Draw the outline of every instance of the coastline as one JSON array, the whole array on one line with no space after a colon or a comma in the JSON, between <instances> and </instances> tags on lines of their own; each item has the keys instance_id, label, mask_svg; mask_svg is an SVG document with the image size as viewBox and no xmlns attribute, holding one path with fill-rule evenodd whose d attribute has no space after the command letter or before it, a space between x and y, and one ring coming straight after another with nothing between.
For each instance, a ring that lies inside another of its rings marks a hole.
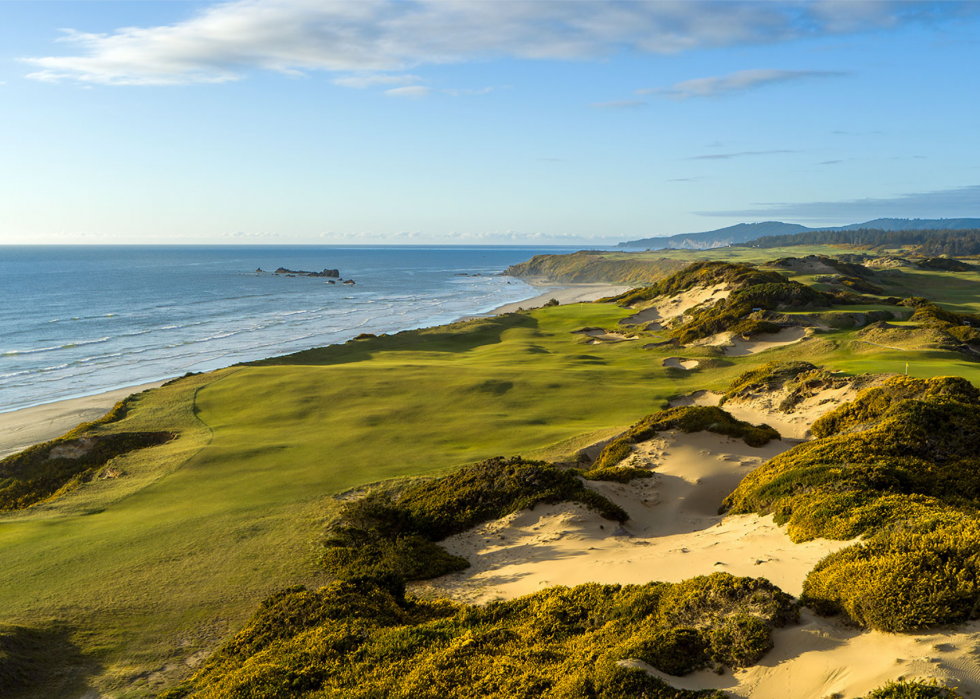
<instances>
[{"instance_id":1,"label":"coastline","mask_svg":"<svg viewBox=\"0 0 980 699\"><path fill-rule=\"evenodd\" d=\"M129 396L162 385L164 380L140 385L114 389L90 396L62 400L3 413L0 413L0 459L23 450L33 445L59 437L82 423L101 418L120 401Z\"/></svg>"},{"instance_id":2,"label":"coastline","mask_svg":"<svg viewBox=\"0 0 980 699\"><path fill-rule=\"evenodd\" d=\"M488 317L514 312L522 308L528 310L542 307L552 298L557 299L561 305L594 301L604 297L617 295L633 288L628 285L601 283L588 283L558 284L551 282L544 278L529 278L520 278L523 283L542 291L539 295L522 301L505 304L494 309L487 313L467 316L463 319Z\"/></svg>"},{"instance_id":3,"label":"coastline","mask_svg":"<svg viewBox=\"0 0 980 699\"><path fill-rule=\"evenodd\" d=\"M0 413L0 459L23 450L33 445L59 437L83 422L95 420L105 415L118 402L131 395L162 385L165 380L138 385L112 389L92 395L61 400ZM562 304L590 302L603 297L617 294L631 287L623 285L599 284L553 284L542 278L531 278L520 280L542 292L538 295L522 301L505 304L487 313L463 316L459 320L488 317L516 311L520 308L528 309L539 308L552 298L556 298Z\"/></svg>"}]
</instances>

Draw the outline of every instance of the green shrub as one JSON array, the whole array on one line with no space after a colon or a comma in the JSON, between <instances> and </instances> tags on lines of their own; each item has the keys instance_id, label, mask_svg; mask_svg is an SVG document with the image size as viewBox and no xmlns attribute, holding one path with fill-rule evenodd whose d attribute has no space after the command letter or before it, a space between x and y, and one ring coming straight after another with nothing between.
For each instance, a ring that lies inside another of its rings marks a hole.
<instances>
[{"instance_id":1,"label":"green shrub","mask_svg":"<svg viewBox=\"0 0 980 699\"><path fill-rule=\"evenodd\" d=\"M890 682L884 686L875 690L860 699L964 699L961 695L951 689L939 685L934 682L917 681L906 681Z\"/></svg>"},{"instance_id":2,"label":"green shrub","mask_svg":"<svg viewBox=\"0 0 980 699\"><path fill-rule=\"evenodd\" d=\"M621 467L615 467L592 469L581 474L586 480L597 481L605 481L623 483L627 483L635 479L651 478L654 474L649 470L641 468Z\"/></svg>"},{"instance_id":3,"label":"green shrub","mask_svg":"<svg viewBox=\"0 0 980 699\"><path fill-rule=\"evenodd\" d=\"M737 420L721 408L700 406L686 406L666 410L647 416L630 428L625 434L609 443L598 456L592 469L603 470L611 468L630 455L632 445L649 439L661 431L678 430L685 432L708 431L741 439L751 446L759 447L774 439L780 439L778 432L767 425L754 426L746 422Z\"/></svg>"},{"instance_id":4,"label":"green shrub","mask_svg":"<svg viewBox=\"0 0 980 699\"><path fill-rule=\"evenodd\" d=\"M270 598L235 638L216 652L186 684L194 698L353 697L496 699L549 696L566 699L632 699L639 696L667 699L724 699L715 691L690 692L676 689L640 669L622 665L625 659L643 660L667 673L683 674L699 668L726 663L750 664L771 646L771 630L792 617L795 609L788 597L763 580L741 579L720 573L680 586L663 583L627 586L588 584L571 588L556 587L510 601L499 601L480 606L400 598L377 585L339 581L315 591L295 587ZM708 610L695 625L671 625L662 621L687 614L691 609Z\"/></svg>"},{"instance_id":5,"label":"green shrub","mask_svg":"<svg viewBox=\"0 0 980 699\"><path fill-rule=\"evenodd\" d=\"M919 379L906 376L896 376L887 380L884 384L864 390L855 399L820 417L811 427L811 433L816 437L825 437L851 430L880 419L891 406L897 401L908 399L945 398L963 403L980 405L980 391L964 378L952 376L927 379Z\"/></svg>"}]
</instances>

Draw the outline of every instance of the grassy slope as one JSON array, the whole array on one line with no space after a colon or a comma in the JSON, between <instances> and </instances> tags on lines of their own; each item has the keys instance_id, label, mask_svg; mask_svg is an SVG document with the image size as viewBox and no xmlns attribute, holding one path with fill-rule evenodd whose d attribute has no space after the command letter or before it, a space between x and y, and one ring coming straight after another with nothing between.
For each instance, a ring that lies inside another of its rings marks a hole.
<instances>
[{"instance_id":1,"label":"grassy slope","mask_svg":"<svg viewBox=\"0 0 980 699\"><path fill-rule=\"evenodd\" d=\"M701 389L720 389L744 369L775 359L802 359L847 372L904 371L907 360L914 376L959 374L980 385L980 366L948 352L902 352L849 342L853 331L826 332L819 341L749 357L727 358L711 370L683 372L661 368L663 357L707 350L642 350L643 341L589 346L571 331L587 326L613 326L629 312L610 305L579 305L358 342L193 378L147 395L129 417L109 429L175 429L183 434L176 442L122 457L126 478L89 484L63 500L0 519L0 622L36 626L52 620L69 625L71 642L104 664L101 687L128 687L124 694L141 694L186 671L181 661L234 632L269 592L297 582L318 583L309 546L332 506L331 494L384 478L442 472L461 464L496 455L555 456L584 442L583 434L606 436L662 406L667 397ZM955 310L976 310L980 274L915 273L915 279ZM768 258L787 251L766 251Z\"/></svg>"}]
</instances>

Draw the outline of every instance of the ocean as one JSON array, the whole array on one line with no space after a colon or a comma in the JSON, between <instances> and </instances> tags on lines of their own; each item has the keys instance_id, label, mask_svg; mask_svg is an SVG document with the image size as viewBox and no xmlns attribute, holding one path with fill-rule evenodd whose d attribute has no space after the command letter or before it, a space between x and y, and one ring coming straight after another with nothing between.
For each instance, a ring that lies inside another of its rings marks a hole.
<instances>
[{"instance_id":1,"label":"ocean","mask_svg":"<svg viewBox=\"0 0 980 699\"><path fill-rule=\"evenodd\" d=\"M507 267L537 254L571 252L574 248L533 247L161 246L0 246L0 412L96 393L344 341L364 332L380 333L438 325L539 295L539 291L516 279L496 275ZM324 278L257 274L258 267L270 273L280 267L297 270L338 269L342 279L353 279L356 285L330 284Z\"/></svg>"}]
</instances>

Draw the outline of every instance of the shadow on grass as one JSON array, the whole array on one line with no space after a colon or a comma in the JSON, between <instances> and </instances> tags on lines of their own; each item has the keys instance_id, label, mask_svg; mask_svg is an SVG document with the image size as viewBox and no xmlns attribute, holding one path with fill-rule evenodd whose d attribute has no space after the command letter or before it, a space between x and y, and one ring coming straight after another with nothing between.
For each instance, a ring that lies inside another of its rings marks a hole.
<instances>
[{"instance_id":1,"label":"shadow on grass","mask_svg":"<svg viewBox=\"0 0 980 699\"><path fill-rule=\"evenodd\" d=\"M17 626L0 627L0 699L27 699L35 697L62 697L69 699L82 696L93 690L89 680L105 670L100 662L84 653L72 642L70 629L63 626L51 626L43 628L29 628Z\"/></svg>"},{"instance_id":2,"label":"shadow on grass","mask_svg":"<svg viewBox=\"0 0 980 699\"><path fill-rule=\"evenodd\" d=\"M325 346L288 355L251 362L247 366L319 365L330 365L366 361L379 352L403 351L463 353L482 346L501 343L503 331L514 329L537 329L538 321L529 315L514 313L484 318L478 318L433 328L403 331L395 334L351 340L343 344Z\"/></svg>"}]
</instances>

